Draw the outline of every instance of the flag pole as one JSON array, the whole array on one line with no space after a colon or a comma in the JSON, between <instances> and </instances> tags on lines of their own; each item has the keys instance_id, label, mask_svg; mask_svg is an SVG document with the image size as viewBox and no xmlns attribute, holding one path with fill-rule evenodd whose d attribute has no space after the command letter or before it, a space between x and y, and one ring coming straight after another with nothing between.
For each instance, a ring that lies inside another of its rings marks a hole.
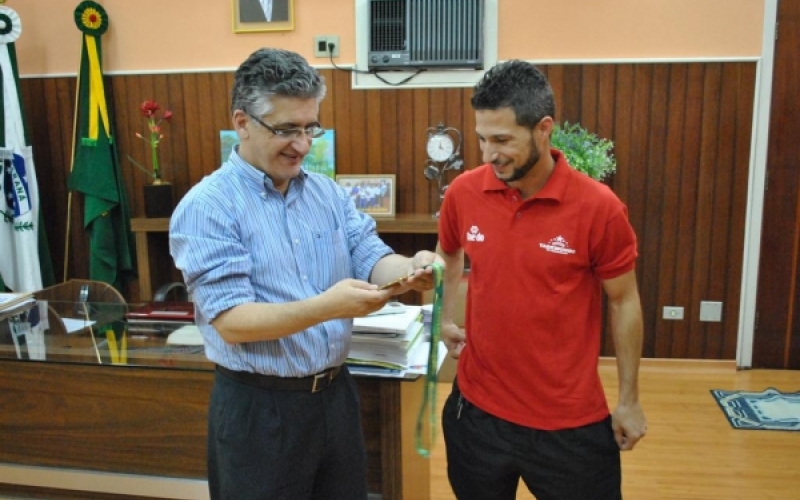
<instances>
[{"instance_id":1,"label":"flag pole","mask_svg":"<svg viewBox=\"0 0 800 500\"><path fill-rule=\"evenodd\" d=\"M70 164L70 174L74 167L76 137L77 131L78 110L80 91L81 68L82 54L82 43L79 53L79 61L76 82L75 98L73 124ZM66 218L65 246L64 257L63 282L67 282L69 250L69 245L71 229L71 221L72 199L73 192L68 188L68 202ZM6 0L0 0L1 3Z\"/></svg>"}]
</instances>

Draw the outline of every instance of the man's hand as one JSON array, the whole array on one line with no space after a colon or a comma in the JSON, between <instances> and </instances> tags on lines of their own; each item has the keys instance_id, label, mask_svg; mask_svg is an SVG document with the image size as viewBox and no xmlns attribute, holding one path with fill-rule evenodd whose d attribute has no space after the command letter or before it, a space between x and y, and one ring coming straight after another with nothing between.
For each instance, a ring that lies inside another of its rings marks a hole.
<instances>
[{"instance_id":1,"label":"man's hand","mask_svg":"<svg viewBox=\"0 0 800 500\"><path fill-rule=\"evenodd\" d=\"M431 265L435 262L444 266L444 262L440 256L433 252L425 250L416 253L410 261L410 267L408 275L406 276L395 285L388 288L394 296L413 290L422 292L433 288L435 284Z\"/></svg>"},{"instance_id":2,"label":"man's hand","mask_svg":"<svg viewBox=\"0 0 800 500\"><path fill-rule=\"evenodd\" d=\"M341 318L352 318L365 316L382 308L390 300L394 293L392 289L380 290L376 285L354 279L345 279L335 284L320 296L335 313L334 317Z\"/></svg>"},{"instance_id":3,"label":"man's hand","mask_svg":"<svg viewBox=\"0 0 800 500\"><path fill-rule=\"evenodd\" d=\"M449 355L454 359L458 359L466 343L466 338L465 331L452 322L442 322L441 327L441 338L448 350Z\"/></svg>"},{"instance_id":4,"label":"man's hand","mask_svg":"<svg viewBox=\"0 0 800 500\"><path fill-rule=\"evenodd\" d=\"M618 405L612 413L612 428L620 450L625 451L633 449L637 442L645 436L647 432L647 422L642 409L639 403Z\"/></svg>"}]
</instances>

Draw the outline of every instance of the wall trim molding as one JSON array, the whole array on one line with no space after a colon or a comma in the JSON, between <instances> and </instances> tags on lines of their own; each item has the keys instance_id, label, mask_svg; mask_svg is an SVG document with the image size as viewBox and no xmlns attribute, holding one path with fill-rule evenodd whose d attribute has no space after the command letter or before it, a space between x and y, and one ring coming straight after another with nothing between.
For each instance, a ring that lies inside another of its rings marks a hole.
<instances>
[{"instance_id":1,"label":"wall trim molding","mask_svg":"<svg viewBox=\"0 0 800 500\"><path fill-rule=\"evenodd\" d=\"M766 0L765 4L762 55L757 65L751 140L750 177L748 183L748 195L746 211L745 234L738 334L736 362L739 368L751 368L754 337L761 238L763 220L769 132L775 48L775 34L777 22L778 0Z\"/></svg>"}]
</instances>

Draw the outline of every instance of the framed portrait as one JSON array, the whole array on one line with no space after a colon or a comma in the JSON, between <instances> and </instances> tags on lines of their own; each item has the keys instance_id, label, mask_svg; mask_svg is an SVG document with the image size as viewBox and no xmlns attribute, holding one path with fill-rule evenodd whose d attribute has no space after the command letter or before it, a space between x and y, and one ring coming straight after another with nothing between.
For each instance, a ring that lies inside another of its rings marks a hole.
<instances>
[{"instance_id":1,"label":"framed portrait","mask_svg":"<svg viewBox=\"0 0 800 500\"><path fill-rule=\"evenodd\" d=\"M233 0L233 32L240 33L274 31L291 31L294 27L294 0Z\"/></svg>"},{"instance_id":2,"label":"framed portrait","mask_svg":"<svg viewBox=\"0 0 800 500\"><path fill-rule=\"evenodd\" d=\"M353 200L357 209L374 217L394 217L396 208L396 176L392 174L370 175L336 175L336 182L339 186L343 187Z\"/></svg>"}]
</instances>

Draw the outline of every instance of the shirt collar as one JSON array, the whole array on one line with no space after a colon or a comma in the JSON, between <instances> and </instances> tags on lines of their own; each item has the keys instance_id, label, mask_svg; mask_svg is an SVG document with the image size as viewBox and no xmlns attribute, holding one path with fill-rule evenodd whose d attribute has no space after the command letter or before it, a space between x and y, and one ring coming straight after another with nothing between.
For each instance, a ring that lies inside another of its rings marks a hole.
<instances>
[{"instance_id":1,"label":"shirt collar","mask_svg":"<svg viewBox=\"0 0 800 500\"><path fill-rule=\"evenodd\" d=\"M550 153L554 160L555 164L552 173L541 190L532 197L532 199L552 199L560 202L563 200L569 181L573 172L562 152L551 147ZM493 170L489 164L485 164L486 168L484 174L482 190L487 191L509 191L513 190L496 177Z\"/></svg>"},{"instance_id":2,"label":"shirt collar","mask_svg":"<svg viewBox=\"0 0 800 500\"><path fill-rule=\"evenodd\" d=\"M238 153L238 144L233 149L228 159L233 168L246 184L259 191L263 191L266 189L274 189L274 185L272 179L263 172L247 162ZM297 181L302 186L308 174L301 167L299 175L293 179ZM295 184L290 182L290 190L291 184Z\"/></svg>"}]
</instances>

